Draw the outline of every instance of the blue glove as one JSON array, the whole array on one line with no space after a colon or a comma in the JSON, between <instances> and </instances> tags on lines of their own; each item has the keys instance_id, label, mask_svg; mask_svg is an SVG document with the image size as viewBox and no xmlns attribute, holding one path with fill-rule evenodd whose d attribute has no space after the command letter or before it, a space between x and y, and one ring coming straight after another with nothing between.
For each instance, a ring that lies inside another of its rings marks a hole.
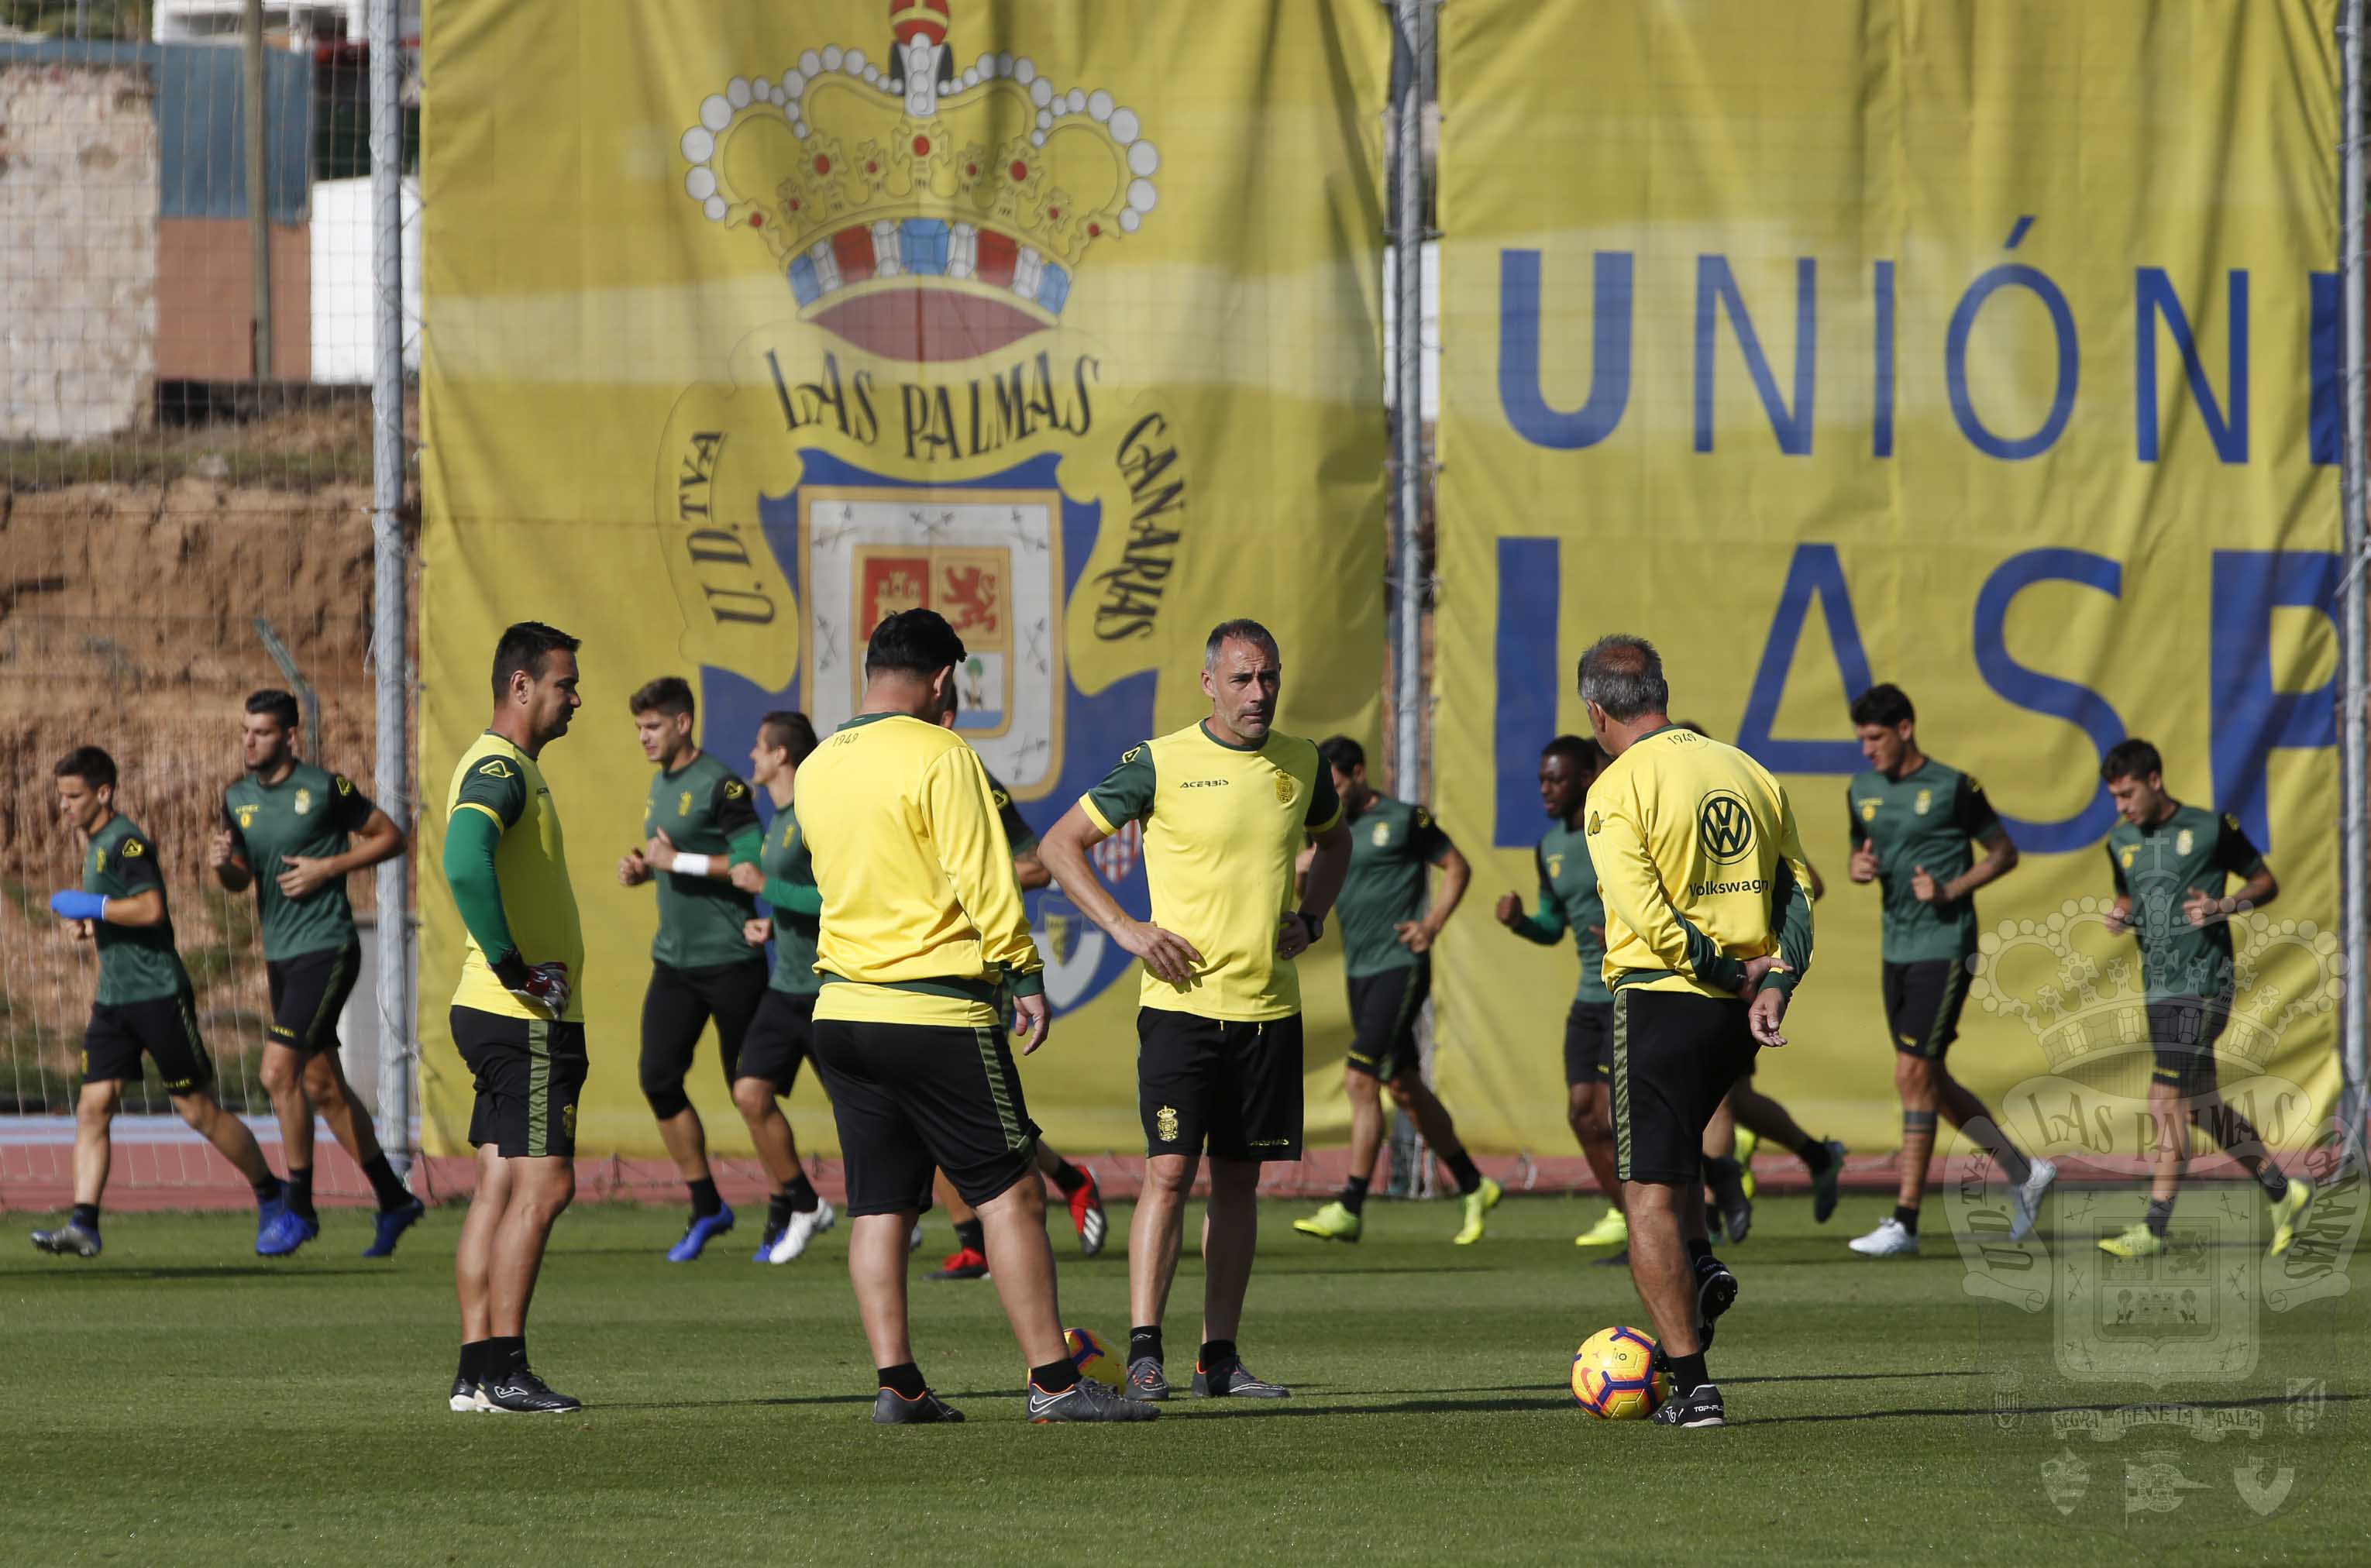
<instances>
[{"instance_id":1,"label":"blue glove","mask_svg":"<svg viewBox=\"0 0 2371 1568\"><path fill-rule=\"evenodd\" d=\"M53 912L64 918L95 920L103 918L106 899L103 895L77 890L62 890L52 894L49 905Z\"/></svg>"}]
</instances>

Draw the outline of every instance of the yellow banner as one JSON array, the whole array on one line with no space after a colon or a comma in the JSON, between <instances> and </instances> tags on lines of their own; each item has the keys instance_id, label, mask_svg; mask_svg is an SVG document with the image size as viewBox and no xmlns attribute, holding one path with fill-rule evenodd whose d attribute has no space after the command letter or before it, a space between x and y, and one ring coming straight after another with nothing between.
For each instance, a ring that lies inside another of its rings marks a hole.
<instances>
[{"instance_id":1,"label":"yellow banner","mask_svg":"<svg viewBox=\"0 0 2371 1568\"><path fill-rule=\"evenodd\" d=\"M2025 860L1976 899L1985 946L1950 1067L2037 1147L2076 1105L2007 1104L2011 1087L2109 1051L2148 1064L2133 943L2107 933L2105 749L2130 734L2158 744L2174 795L2237 816L2281 877L2278 903L2236 928L2243 981L2223 1078L2250 1078L2256 1121L2277 1142L2300 1142L2335 1095L2334 602L2339 587L2338 61L2332 0L1949 0L1774 6L1756 0L1468 1L1443 8L1441 556L1438 813L1477 860L1476 899L1536 886L1529 849L1545 825L1533 780L1542 743L1587 725L1574 688L1576 655L1604 632L1647 634L1663 651L1677 714L1751 750L1783 776L1828 891L1817 912L1817 964L1759 1081L1810 1129L1870 1151L1895 1147L1900 1125L1879 987L1878 894L1847 882L1846 778L1864 768L1845 705L1875 680L1909 691L1925 749L1985 783ZM1450 927L1438 993L1442 1091L1475 1146L1570 1154L1558 1049L1575 958L1522 945L1477 917Z\"/></svg>"},{"instance_id":2,"label":"yellow banner","mask_svg":"<svg viewBox=\"0 0 2371 1568\"><path fill-rule=\"evenodd\" d=\"M662 673L693 681L703 744L738 767L765 710L804 709L825 732L852 712L865 637L886 609L927 602L967 639L966 732L1041 832L1137 742L1208 711L1197 685L1203 636L1219 618L1249 614L1277 630L1287 658L1285 727L1378 737L1384 453L1381 411L1379 121L1390 61L1384 15L1369 0L1116 7L1081 0L808 0L792 6L661 6L624 0L431 0L426 29L422 799L439 801L456 757L486 723L490 654L504 624L542 618L583 639L584 714L545 755L585 921L591 1077L578 1123L584 1153L661 1153L635 1068L655 903L616 881L618 858L638 838L650 772L635 743L626 694ZM1061 1017L1051 1046L1024 1066L1032 1109L1057 1145L1083 1151L1137 1147L1133 963L1052 891L1029 899ZM444 828L432 812L422 829L423 1140L432 1154L462 1149L472 1090L445 1022L463 934L437 867ZM746 1151L710 1035L689 1085L714 1147ZM1326 1082L1343 1046L1339 973L1311 974L1313 1061ZM1148 895L1132 834L1099 856L1122 901L1141 916ZM803 1147L836 1147L827 1108L809 1076L792 1102Z\"/></svg>"}]
</instances>

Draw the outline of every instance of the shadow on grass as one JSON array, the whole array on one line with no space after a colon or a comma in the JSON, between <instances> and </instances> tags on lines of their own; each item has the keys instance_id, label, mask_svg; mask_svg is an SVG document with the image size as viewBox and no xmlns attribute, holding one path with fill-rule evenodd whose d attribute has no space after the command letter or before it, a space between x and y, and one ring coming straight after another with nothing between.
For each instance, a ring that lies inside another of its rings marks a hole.
<instances>
[{"instance_id":1,"label":"shadow on grass","mask_svg":"<svg viewBox=\"0 0 2371 1568\"><path fill-rule=\"evenodd\" d=\"M1471 1274L1501 1272L1486 1265L1444 1266L1432 1265L1421 1266L1327 1267L1283 1267L1259 1266L1255 1270L1258 1277L1307 1276L1397 1275L1416 1274L1426 1275Z\"/></svg>"},{"instance_id":2,"label":"shadow on grass","mask_svg":"<svg viewBox=\"0 0 2371 1568\"><path fill-rule=\"evenodd\" d=\"M2096 1404L2012 1407L1980 1406L1914 1408L1851 1412L1811 1413L1752 1418L1744 1424L1762 1425L1900 1419L1942 1418L1962 1420L1977 1416L2006 1415L2025 1416L2098 1411L2101 1405ZM2203 1410L2226 1410L2285 1406L2291 1401L2287 1395L2268 1395L2240 1399L2203 1401L2171 1400L2161 1402ZM2367 1396L2335 1392L2322 1396L2327 1402L2358 1402Z\"/></svg>"},{"instance_id":3,"label":"shadow on grass","mask_svg":"<svg viewBox=\"0 0 2371 1568\"><path fill-rule=\"evenodd\" d=\"M351 1275L376 1275L386 1271L356 1267L319 1268L301 1264L275 1266L270 1263L132 1267L98 1266L79 1269L67 1267L0 1268L0 1281L75 1280L84 1283L118 1283L269 1277L314 1279Z\"/></svg>"}]
</instances>

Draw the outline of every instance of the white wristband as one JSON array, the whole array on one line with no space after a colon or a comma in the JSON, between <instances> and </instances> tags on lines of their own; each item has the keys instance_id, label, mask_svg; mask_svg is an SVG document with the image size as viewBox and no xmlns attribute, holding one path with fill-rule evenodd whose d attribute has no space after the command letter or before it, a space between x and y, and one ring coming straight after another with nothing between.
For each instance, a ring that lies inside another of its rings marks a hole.
<instances>
[{"instance_id":1,"label":"white wristband","mask_svg":"<svg viewBox=\"0 0 2371 1568\"><path fill-rule=\"evenodd\" d=\"M709 855L687 853L678 851L676 855L671 870L677 874L705 878L709 873L712 859Z\"/></svg>"}]
</instances>

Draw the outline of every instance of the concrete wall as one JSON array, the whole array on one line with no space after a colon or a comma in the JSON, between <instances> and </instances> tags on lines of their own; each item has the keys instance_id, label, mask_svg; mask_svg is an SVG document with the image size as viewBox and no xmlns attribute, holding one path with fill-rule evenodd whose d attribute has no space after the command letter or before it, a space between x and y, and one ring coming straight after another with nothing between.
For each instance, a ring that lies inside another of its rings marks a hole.
<instances>
[{"instance_id":1,"label":"concrete wall","mask_svg":"<svg viewBox=\"0 0 2371 1568\"><path fill-rule=\"evenodd\" d=\"M80 439L121 432L148 419L156 368L158 219L161 157L151 73L142 64L95 68L0 61L0 439Z\"/></svg>"}]
</instances>

